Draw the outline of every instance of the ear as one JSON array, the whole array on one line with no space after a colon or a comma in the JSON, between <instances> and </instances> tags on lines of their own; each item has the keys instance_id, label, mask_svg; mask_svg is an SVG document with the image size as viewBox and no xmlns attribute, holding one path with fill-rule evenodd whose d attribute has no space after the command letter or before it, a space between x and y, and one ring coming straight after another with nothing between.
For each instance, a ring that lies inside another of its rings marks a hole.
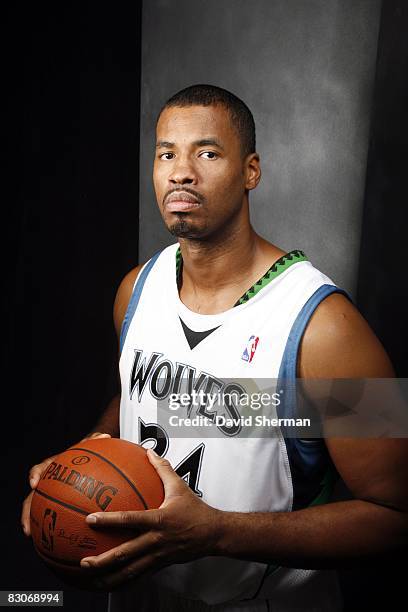
<instances>
[{"instance_id":1,"label":"ear","mask_svg":"<svg viewBox=\"0 0 408 612\"><path fill-rule=\"evenodd\" d=\"M256 188L261 178L261 174L260 159L258 153L251 153L247 158L245 162L246 180L245 188L249 190Z\"/></svg>"}]
</instances>

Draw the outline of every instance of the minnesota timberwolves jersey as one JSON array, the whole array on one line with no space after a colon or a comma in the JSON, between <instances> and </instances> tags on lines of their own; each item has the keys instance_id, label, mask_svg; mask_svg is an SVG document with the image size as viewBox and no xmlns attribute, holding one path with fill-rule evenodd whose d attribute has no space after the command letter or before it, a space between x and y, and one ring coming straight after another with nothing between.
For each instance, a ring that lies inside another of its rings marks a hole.
<instances>
[{"instance_id":1,"label":"minnesota timberwolves jersey","mask_svg":"<svg viewBox=\"0 0 408 612\"><path fill-rule=\"evenodd\" d=\"M120 437L154 449L158 454L168 459L175 470L207 504L225 511L250 512L288 512L326 501L330 492L330 474L334 473L323 439L306 440L286 437L283 431L273 436L241 436L237 422L218 426L216 436L199 437L192 426L184 436L174 436L158 418L158 406L169 406L170 398L180 390L181 381L186 381L190 389L220 392L230 380L258 379L295 380L298 347L307 323L318 304L331 293L340 291L329 278L313 267L302 251L295 250L280 258L257 283L245 293L233 308L218 314L199 314L187 309L178 296L177 271L182 263L178 244L173 244L155 255L139 272L122 326L120 368L122 390L120 412ZM256 601L269 600L273 610L338 610L338 587L335 572L277 567L273 559L267 564L220 557L206 557L192 562L170 566L155 573L154 580L156 585L190 600L200 600L212 605L246 601L247 610L256 609ZM288 417L294 413L295 395L288 392L277 408L278 415ZM177 416L196 416L191 405ZM209 412L201 406L197 411L208 416Z\"/></svg>"}]
</instances>

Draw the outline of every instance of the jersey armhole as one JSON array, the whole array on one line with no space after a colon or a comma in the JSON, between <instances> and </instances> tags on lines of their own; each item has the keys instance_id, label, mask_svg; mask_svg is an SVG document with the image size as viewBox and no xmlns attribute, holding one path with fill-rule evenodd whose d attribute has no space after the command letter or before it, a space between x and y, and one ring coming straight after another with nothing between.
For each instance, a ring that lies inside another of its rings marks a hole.
<instances>
[{"instance_id":1,"label":"jersey armhole","mask_svg":"<svg viewBox=\"0 0 408 612\"><path fill-rule=\"evenodd\" d=\"M334 285L324 284L318 288L306 302L297 316L293 324L288 337L280 367L278 378L277 389L284 389L280 404L277 408L279 418L288 419L296 419L298 414L297 405L297 363L300 344L308 322L318 306L325 298L334 293L340 293L344 295L351 301L350 296L343 290ZM281 428L286 447L291 472L294 498L298 500L297 508L303 505L302 499L303 495L298 494L302 483L297 482L296 474L309 474L313 481L313 474L318 471L327 453L326 446L322 437L314 438L301 438L290 435L288 429L283 426ZM327 495L330 494L330 487L326 487ZM329 460L328 468L332 468Z\"/></svg>"},{"instance_id":2,"label":"jersey armhole","mask_svg":"<svg viewBox=\"0 0 408 612\"><path fill-rule=\"evenodd\" d=\"M136 311L146 279L152 268L162 251L158 251L144 266L137 277L121 327L120 342L120 349L119 353L121 354L132 319Z\"/></svg>"},{"instance_id":3,"label":"jersey armhole","mask_svg":"<svg viewBox=\"0 0 408 612\"><path fill-rule=\"evenodd\" d=\"M282 359L279 372L278 379L292 382L296 382L297 368L297 360L300 343L308 323L319 304L327 297L333 293L340 293L344 295L351 301L352 301L347 292L334 285L324 284L318 288L306 302L297 316L290 331Z\"/></svg>"}]
</instances>

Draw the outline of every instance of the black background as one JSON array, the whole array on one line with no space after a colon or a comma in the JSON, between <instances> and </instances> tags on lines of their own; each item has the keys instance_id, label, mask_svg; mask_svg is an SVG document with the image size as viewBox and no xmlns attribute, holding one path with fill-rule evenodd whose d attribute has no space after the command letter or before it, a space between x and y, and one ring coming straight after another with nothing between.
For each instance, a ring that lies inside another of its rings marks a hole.
<instances>
[{"instance_id":1,"label":"black background","mask_svg":"<svg viewBox=\"0 0 408 612\"><path fill-rule=\"evenodd\" d=\"M65 589L65 610L105 610L106 595L94 595L67 588L44 567L19 528L20 501L28 493L27 468L79 440L95 423L98 415L117 391L117 343L112 320L112 307L117 288L125 273L137 264L138 244L140 49L141 7L135 2L125 9L111 5L81 3L74 9L70 3L31 3L9 11L7 56L10 102L10 155L8 215L7 239L7 319L4 327L8 340L6 386L10 399L3 409L7 449L3 461L12 466L6 487L12 503L2 507L3 540L9 561L3 565L2 589Z\"/></svg>"},{"instance_id":2,"label":"black background","mask_svg":"<svg viewBox=\"0 0 408 612\"><path fill-rule=\"evenodd\" d=\"M123 275L137 263L138 244L139 124L141 9L136 3L128 7L81 4L81 9L58 3L47 5L13 6L5 22L4 70L8 107L3 117L10 143L5 162L3 243L5 263L3 267L5 356L3 391L3 468L2 538L4 558L1 589L65 589L65 610L103 610L106 597L66 588L41 563L19 528L20 503L29 490L26 478L28 467L80 439L92 426L117 389L116 370L117 345L112 322L112 307L116 289ZM372 113L357 304L389 351L399 376L408 376L406 298L407 140L408 8L405 2L393 0L383 4ZM392 564L379 560L376 568L341 572L346 609L377 604L391 606L401 597L407 565L404 557Z\"/></svg>"}]
</instances>

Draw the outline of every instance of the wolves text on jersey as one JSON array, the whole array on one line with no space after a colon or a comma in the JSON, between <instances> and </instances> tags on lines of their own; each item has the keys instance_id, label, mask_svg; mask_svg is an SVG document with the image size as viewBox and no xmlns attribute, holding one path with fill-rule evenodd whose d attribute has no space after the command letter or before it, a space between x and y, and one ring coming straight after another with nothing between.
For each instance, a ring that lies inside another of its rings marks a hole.
<instances>
[{"instance_id":1,"label":"wolves text on jersey","mask_svg":"<svg viewBox=\"0 0 408 612\"><path fill-rule=\"evenodd\" d=\"M154 399L161 401L173 394L179 394L183 391L192 396L202 391L201 400L196 409L196 414L207 418L214 422L217 415L217 410L208 411L208 404L212 395L222 393L226 399L223 403L224 414L226 413L230 420L228 425L219 425L218 429L226 435L231 436L237 435L241 429L239 422L240 414L235 404L231 398L232 395L245 393L245 389L236 382L226 382L206 372L197 372L196 368L190 365L177 362L175 364L167 358L162 359L164 353L154 352L148 357L143 355L143 350L135 349L135 354L129 381L129 396L131 400L136 393L139 404L147 388ZM192 416L193 402L185 408L188 417ZM235 419L235 423L230 422Z\"/></svg>"}]
</instances>

